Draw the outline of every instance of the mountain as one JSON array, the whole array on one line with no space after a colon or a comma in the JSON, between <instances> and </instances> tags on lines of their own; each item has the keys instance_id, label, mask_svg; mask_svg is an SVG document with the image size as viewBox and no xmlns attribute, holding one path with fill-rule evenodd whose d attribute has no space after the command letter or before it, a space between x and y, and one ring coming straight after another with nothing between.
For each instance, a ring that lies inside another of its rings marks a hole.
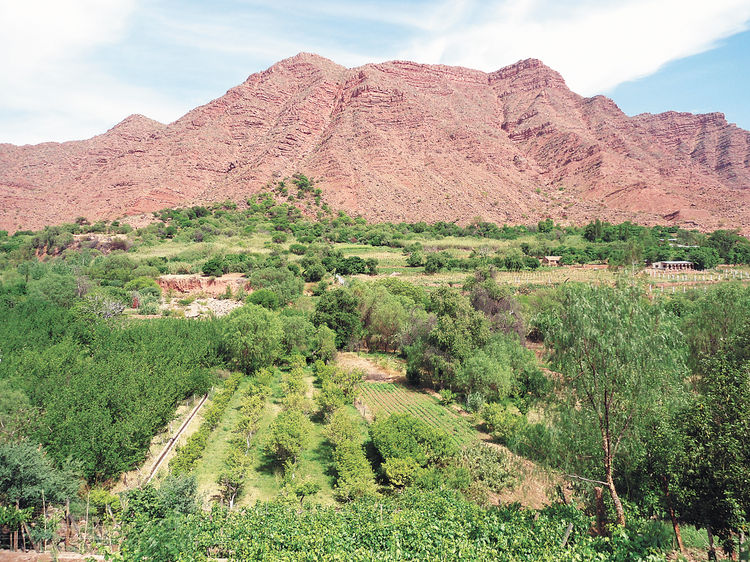
<instances>
[{"instance_id":1,"label":"mountain","mask_svg":"<svg viewBox=\"0 0 750 562\"><path fill-rule=\"evenodd\" d=\"M300 172L315 178L330 206L377 221L422 220L469 221L478 216L501 223L531 222L548 216L560 221L583 222L596 218L654 223L672 222L699 228L750 228L750 133L726 122L722 114L695 115L675 112L628 117L606 96L585 98L569 90L561 76L538 60L528 59L488 74L464 68L396 61L348 69L316 55L301 53L252 76L219 98L193 110L171 124L164 124L133 114L107 132L84 141L18 146L0 143L0 229L35 228L84 216L92 220L148 212L171 206L246 199L270 181Z\"/></svg>"}]
</instances>

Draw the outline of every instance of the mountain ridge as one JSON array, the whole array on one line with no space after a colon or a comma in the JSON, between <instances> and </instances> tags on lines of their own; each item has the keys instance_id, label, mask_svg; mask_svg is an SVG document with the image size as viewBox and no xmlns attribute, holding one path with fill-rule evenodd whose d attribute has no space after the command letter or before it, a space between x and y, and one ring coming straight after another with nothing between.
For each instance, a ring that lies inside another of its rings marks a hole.
<instances>
[{"instance_id":1,"label":"mountain ridge","mask_svg":"<svg viewBox=\"0 0 750 562\"><path fill-rule=\"evenodd\" d=\"M722 113L694 114L672 112L626 116L612 100L603 96L585 98L569 90L562 76L536 59L523 60L489 73L467 68L400 61L373 63L349 69L313 53L299 53L247 78L221 96L166 124L135 113L105 132L87 140L19 146L0 144L0 229L35 228L84 216L95 219L151 212L165 207L245 199L272 181L300 172L316 178L330 206L374 220L471 220L478 216L501 223L529 222L548 217L578 223L593 219L632 220L646 224L673 222L696 228L750 228L750 133L728 123Z\"/></svg>"}]
</instances>

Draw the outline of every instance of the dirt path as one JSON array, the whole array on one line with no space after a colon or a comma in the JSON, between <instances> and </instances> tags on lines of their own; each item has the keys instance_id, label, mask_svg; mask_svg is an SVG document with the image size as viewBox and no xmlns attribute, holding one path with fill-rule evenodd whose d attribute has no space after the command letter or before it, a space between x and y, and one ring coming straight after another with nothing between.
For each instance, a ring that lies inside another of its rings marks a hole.
<instances>
[{"instance_id":1,"label":"dirt path","mask_svg":"<svg viewBox=\"0 0 750 562\"><path fill-rule=\"evenodd\" d=\"M206 393L179 428L175 435L169 439L166 446L158 457L152 468L146 481L147 485L153 478L162 464L165 458L191 422L206 402L208 396Z\"/></svg>"}]
</instances>

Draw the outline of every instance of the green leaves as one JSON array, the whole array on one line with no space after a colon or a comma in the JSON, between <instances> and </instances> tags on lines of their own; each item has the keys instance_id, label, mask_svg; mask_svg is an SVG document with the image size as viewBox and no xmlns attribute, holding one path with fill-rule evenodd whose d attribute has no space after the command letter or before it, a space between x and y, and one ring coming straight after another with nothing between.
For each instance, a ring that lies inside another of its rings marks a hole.
<instances>
[{"instance_id":1,"label":"green leaves","mask_svg":"<svg viewBox=\"0 0 750 562\"><path fill-rule=\"evenodd\" d=\"M294 461L308 444L312 428L312 424L305 414L295 408L281 412L274 420L271 425L270 434L265 446L266 450L277 462L282 463L288 460Z\"/></svg>"},{"instance_id":2,"label":"green leaves","mask_svg":"<svg viewBox=\"0 0 750 562\"><path fill-rule=\"evenodd\" d=\"M247 374L251 374L255 370L272 365L280 357L283 332L282 324L277 315L259 305L248 304L233 311L228 317L224 326L222 337L224 345L236 365Z\"/></svg>"},{"instance_id":3,"label":"green leaves","mask_svg":"<svg viewBox=\"0 0 750 562\"><path fill-rule=\"evenodd\" d=\"M28 442L0 444L0 504L18 504L22 509L28 507L42 507L43 496L47 502L60 503L76 495L80 482L71 472L56 469L51 460L39 447Z\"/></svg>"}]
</instances>

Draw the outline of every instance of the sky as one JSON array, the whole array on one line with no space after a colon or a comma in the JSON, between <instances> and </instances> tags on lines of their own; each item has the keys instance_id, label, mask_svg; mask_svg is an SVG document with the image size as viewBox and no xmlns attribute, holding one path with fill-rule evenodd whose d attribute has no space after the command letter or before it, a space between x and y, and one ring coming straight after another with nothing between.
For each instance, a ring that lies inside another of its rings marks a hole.
<instances>
[{"instance_id":1,"label":"sky","mask_svg":"<svg viewBox=\"0 0 750 562\"><path fill-rule=\"evenodd\" d=\"M455 65L492 71L525 58L538 58L562 74L571 90L586 96L607 94L628 114L665 111L724 112L729 121L750 130L750 0L461 0L439 1L273 0L0 0L0 142L19 144L82 139L104 132L132 113L139 113L167 124L193 108L218 97L253 74L301 51L317 53L348 67L394 59Z\"/></svg>"}]
</instances>

